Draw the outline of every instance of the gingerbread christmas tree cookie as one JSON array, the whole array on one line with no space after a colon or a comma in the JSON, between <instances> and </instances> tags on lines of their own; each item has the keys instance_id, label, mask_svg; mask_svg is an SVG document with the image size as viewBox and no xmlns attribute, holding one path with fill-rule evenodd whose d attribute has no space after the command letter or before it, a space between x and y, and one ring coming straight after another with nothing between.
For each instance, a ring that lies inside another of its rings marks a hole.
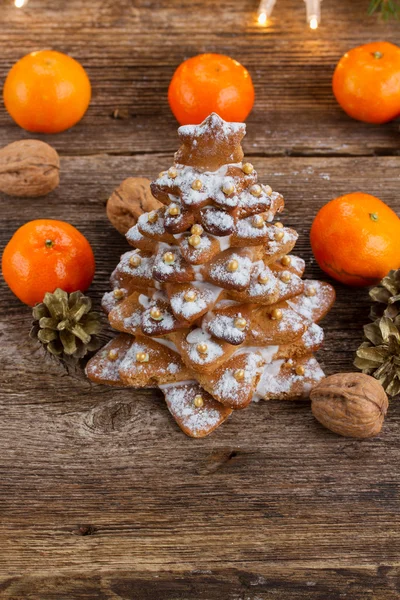
<instances>
[{"instance_id":1,"label":"gingerbread christmas tree cookie","mask_svg":"<svg viewBox=\"0 0 400 600\"><path fill-rule=\"evenodd\" d=\"M142 216L126 236L133 249L123 255L111 278L113 290L105 295L103 303L111 324L121 334L87 364L88 378L99 383L134 387L155 386L162 390L169 410L184 432L191 437L205 437L226 420L233 410L243 409L254 400L283 399L290 400L308 396L309 389L324 376L313 354L323 343L323 331L316 323L328 312L334 302L335 292L329 284L316 281L303 281L304 261L291 253L297 240L297 233L274 218L283 210L284 202L282 196L260 182L252 164L244 161L240 143L246 131L243 123L227 123L213 113L200 125L180 127L178 132L182 145L175 156L175 163L151 184L152 194L163 206Z\"/></svg>"}]
</instances>

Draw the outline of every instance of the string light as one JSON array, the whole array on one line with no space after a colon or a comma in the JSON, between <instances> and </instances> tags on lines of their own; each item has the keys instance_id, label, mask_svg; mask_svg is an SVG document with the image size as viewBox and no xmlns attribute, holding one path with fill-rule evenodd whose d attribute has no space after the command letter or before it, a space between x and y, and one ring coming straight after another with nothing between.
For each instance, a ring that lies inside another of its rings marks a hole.
<instances>
[{"instance_id":1,"label":"string light","mask_svg":"<svg viewBox=\"0 0 400 600\"><path fill-rule=\"evenodd\" d=\"M313 30L317 29L320 23L321 19L321 4L322 0L304 0L306 4L307 21L311 29Z\"/></svg>"},{"instance_id":2,"label":"string light","mask_svg":"<svg viewBox=\"0 0 400 600\"><path fill-rule=\"evenodd\" d=\"M29 0L14 0L14 4L16 8L21 8L25 7L28 3Z\"/></svg>"},{"instance_id":3,"label":"string light","mask_svg":"<svg viewBox=\"0 0 400 600\"><path fill-rule=\"evenodd\" d=\"M274 7L276 3L276 0L261 0L258 10L258 21L259 25L264 26L267 24L268 19L271 15Z\"/></svg>"}]
</instances>

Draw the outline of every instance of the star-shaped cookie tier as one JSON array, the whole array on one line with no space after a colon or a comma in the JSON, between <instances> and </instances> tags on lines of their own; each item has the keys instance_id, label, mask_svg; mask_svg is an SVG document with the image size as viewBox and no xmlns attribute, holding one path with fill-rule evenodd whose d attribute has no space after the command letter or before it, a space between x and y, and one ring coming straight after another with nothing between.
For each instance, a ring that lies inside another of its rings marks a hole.
<instances>
[{"instance_id":1,"label":"star-shaped cookie tier","mask_svg":"<svg viewBox=\"0 0 400 600\"><path fill-rule=\"evenodd\" d=\"M222 165L241 162L243 156L243 152L240 143L245 134L246 128L245 124L241 123L228 123L222 120L217 113L211 113L200 125L187 125L183 126L178 129L178 135L182 143L182 145L175 155L175 163L196 167L197 170L208 171L217 171Z\"/></svg>"}]
</instances>

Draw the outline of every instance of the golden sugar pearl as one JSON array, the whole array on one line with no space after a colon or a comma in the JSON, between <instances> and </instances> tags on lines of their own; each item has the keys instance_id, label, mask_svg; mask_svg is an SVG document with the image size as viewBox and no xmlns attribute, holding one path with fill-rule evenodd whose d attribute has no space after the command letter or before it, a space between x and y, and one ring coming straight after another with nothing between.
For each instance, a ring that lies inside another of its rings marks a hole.
<instances>
[{"instance_id":1,"label":"golden sugar pearl","mask_svg":"<svg viewBox=\"0 0 400 600\"><path fill-rule=\"evenodd\" d=\"M153 307L152 309L151 307L150 314L151 318L155 320L162 320L163 316L162 317L162 313L157 307Z\"/></svg>"},{"instance_id":2,"label":"golden sugar pearl","mask_svg":"<svg viewBox=\"0 0 400 600\"><path fill-rule=\"evenodd\" d=\"M188 238L188 242L191 246L196 247L200 245L201 243L201 237L198 235L192 235Z\"/></svg>"},{"instance_id":3,"label":"golden sugar pearl","mask_svg":"<svg viewBox=\"0 0 400 600\"><path fill-rule=\"evenodd\" d=\"M153 211L148 214L148 222L150 223L154 223L158 220L158 216L157 212Z\"/></svg>"},{"instance_id":4,"label":"golden sugar pearl","mask_svg":"<svg viewBox=\"0 0 400 600\"><path fill-rule=\"evenodd\" d=\"M115 299L120 300L125 297L125 293L123 289L115 289L113 293Z\"/></svg>"},{"instance_id":5,"label":"golden sugar pearl","mask_svg":"<svg viewBox=\"0 0 400 600\"><path fill-rule=\"evenodd\" d=\"M234 378L239 382L244 380L245 376L245 370L243 369L236 369L234 373Z\"/></svg>"},{"instance_id":6,"label":"golden sugar pearl","mask_svg":"<svg viewBox=\"0 0 400 600\"><path fill-rule=\"evenodd\" d=\"M143 352L140 352L136 353L136 362L144 363L149 361L149 357L148 353Z\"/></svg>"},{"instance_id":7,"label":"golden sugar pearl","mask_svg":"<svg viewBox=\"0 0 400 600\"><path fill-rule=\"evenodd\" d=\"M173 167L171 167L168 171L168 176L173 179L175 179L178 175L178 171Z\"/></svg>"},{"instance_id":8,"label":"golden sugar pearl","mask_svg":"<svg viewBox=\"0 0 400 600\"><path fill-rule=\"evenodd\" d=\"M207 344L203 343L201 343L197 345L197 351L201 354L207 354L208 350L208 348Z\"/></svg>"},{"instance_id":9,"label":"golden sugar pearl","mask_svg":"<svg viewBox=\"0 0 400 600\"><path fill-rule=\"evenodd\" d=\"M177 216L179 215L181 211L179 206L175 204L171 204L168 209L168 211L169 215L173 216Z\"/></svg>"},{"instance_id":10,"label":"golden sugar pearl","mask_svg":"<svg viewBox=\"0 0 400 600\"><path fill-rule=\"evenodd\" d=\"M282 231L277 231L274 236L276 241L280 241L282 240L284 236L284 232Z\"/></svg>"},{"instance_id":11,"label":"golden sugar pearl","mask_svg":"<svg viewBox=\"0 0 400 600\"><path fill-rule=\"evenodd\" d=\"M276 222L275 225L275 227L279 228L283 228L284 227L282 223L280 222Z\"/></svg>"},{"instance_id":12,"label":"golden sugar pearl","mask_svg":"<svg viewBox=\"0 0 400 600\"><path fill-rule=\"evenodd\" d=\"M192 302L196 300L197 296L196 292L194 290L190 290L186 292L184 296L184 300L188 302Z\"/></svg>"},{"instance_id":13,"label":"golden sugar pearl","mask_svg":"<svg viewBox=\"0 0 400 600\"><path fill-rule=\"evenodd\" d=\"M291 274L288 272L283 272L280 277L281 281L285 283L286 283L290 282L291 278Z\"/></svg>"},{"instance_id":14,"label":"golden sugar pearl","mask_svg":"<svg viewBox=\"0 0 400 600\"><path fill-rule=\"evenodd\" d=\"M304 366L300 365L298 365L295 369L296 374L299 376L304 376L305 374L305 370Z\"/></svg>"},{"instance_id":15,"label":"golden sugar pearl","mask_svg":"<svg viewBox=\"0 0 400 600\"><path fill-rule=\"evenodd\" d=\"M129 264L130 266L135 268L141 265L141 258L138 254L134 254L136 255L131 256L129 260Z\"/></svg>"},{"instance_id":16,"label":"golden sugar pearl","mask_svg":"<svg viewBox=\"0 0 400 600\"><path fill-rule=\"evenodd\" d=\"M163 257L163 259L164 263L169 264L173 264L175 261L175 257L173 253L171 252L166 252Z\"/></svg>"},{"instance_id":17,"label":"golden sugar pearl","mask_svg":"<svg viewBox=\"0 0 400 600\"><path fill-rule=\"evenodd\" d=\"M195 235L202 235L203 231L203 227L199 224L194 224L191 228L191 233Z\"/></svg>"},{"instance_id":18,"label":"golden sugar pearl","mask_svg":"<svg viewBox=\"0 0 400 600\"><path fill-rule=\"evenodd\" d=\"M269 280L269 277L267 273L265 272L261 273L260 273L258 277L258 282L262 284L266 284Z\"/></svg>"},{"instance_id":19,"label":"golden sugar pearl","mask_svg":"<svg viewBox=\"0 0 400 600\"><path fill-rule=\"evenodd\" d=\"M243 172L248 175L252 173L254 170L254 168L252 164L250 163L244 163L242 167Z\"/></svg>"},{"instance_id":20,"label":"golden sugar pearl","mask_svg":"<svg viewBox=\"0 0 400 600\"><path fill-rule=\"evenodd\" d=\"M247 324L247 320L241 317L237 317L236 319L235 317L234 324L235 328L240 329L238 330L243 330L246 328Z\"/></svg>"},{"instance_id":21,"label":"golden sugar pearl","mask_svg":"<svg viewBox=\"0 0 400 600\"><path fill-rule=\"evenodd\" d=\"M158 176L160 178L162 178L166 173L166 171L161 171Z\"/></svg>"},{"instance_id":22,"label":"golden sugar pearl","mask_svg":"<svg viewBox=\"0 0 400 600\"><path fill-rule=\"evenodd\" d=\"M239 264L237 260L233 259L228 262L227 267L228 271L233 272L237 271L238 267L239 269Z\"/></svg>"},{"instance_id":23,"label":"golden sugar pearl","mask_svg":"<svg viewBox=\"0 0 400 600\"><path fill-rule=\"evenodd\" d=\"M276 308L272 310L271 314L271 318L274 320L281 320L283 315L281 310Z\"/></svg>"},{"instance_id":24,"label":"golden sugar pearl","mask_svg":"<svg viewBox=\"0 0 400 600\"><path fill-rule=\"evenodd\" d=\"M233 194L235 190L234 185L230 183L228 184L224 184L222 188L223 193L228 196Z\"/></svg>"},{"instance_id":25,"label":"golden sugar pearl","mask_svg":"<svg viewBox=\"0 0 400 600\"><path fill-rule=\"evenodd\" d=\"M198 191L200 191L202 188L202 184L201 180L197 179L195 180L194 180L191 186L192 189Z\"/></svg>"},{"instance_id":26,"label":"golden sugar pearl","mask_svg":"<svg viewBox=\"0 0 400 600\"><path fill-rule=\"evenodd\" d=\"M264 224L264 220L262 216L260 215L256 215L255 217L254 215L252 222L252 226L256 228L263 228Z\"/></svg>"},{"instance_id":27,"label":"golden sugar pearl","mask_svg":"<svg viewBox=\"0 0 400 600\"><path fill-rule=\"evenodd\" d=\"M305 289L305 294L307 297L311 297L316 295L316 290L314 286L310 286Z\"/></svg>"},{"instance_id":28,"label":"golden sugar pearl","mask_svg":"<svg viewBox=\"0 0 400 600\"><path fill-rule=\"evenodd\" d=\"M273 190L272 189L269 185L265 185L264 188L264 190L269 197L271 195Z\"/></svg>"},{"instance_id":29,"label":"golden sugar pearl","mask_svg":"<svg viewBox=\"0 0 400 600\"><path fill-rule=\"evenodd\" d=\"M196 395L194 399L194 405L196 408L200 408L204 405L204 401L202 396L200 395Z\"/></svg>"},{"instance_id":30,"label":"golden sugar pearl","mask_svg":"<svg viewBox=\"0 0 400 600\"><path fill-rule=\"evenodd\" d=\"M258 197L262 194L262 189L260 185L256 184L257 185L252 186L250 190L250 192L253 196Z\"/></svg>"},{"instance_id":31,"label":"golden sugar pearl","mask_svg":"<svg viewBox=\"0 0 400 600\"><path fill-rule=\"evenodd\" d=\"M118 350L116 349L110 349L108 353L108 359L111 361L116 361L118 357Z\"/></svg>"},{"instance_id":32,"label":"golden sugar pearl","mask_svg":"<svg viewBox=\"0 0 400 600\"><path fill-rule=\"evenodd\" d=\"M287 255L284 255L281 260L281 264L285 266L290 266L292 261L291 262L291 257Z\"/></svg>"}]
</instances>

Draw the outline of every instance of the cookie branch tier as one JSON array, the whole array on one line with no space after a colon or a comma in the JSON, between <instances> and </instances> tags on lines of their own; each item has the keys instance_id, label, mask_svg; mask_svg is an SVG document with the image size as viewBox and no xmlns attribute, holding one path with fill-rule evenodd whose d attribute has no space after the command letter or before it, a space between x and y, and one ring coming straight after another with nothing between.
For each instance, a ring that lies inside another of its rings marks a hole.
<instances>
[{"instance_id":1,"label":"cookie branch tier","mask_svg":"<svg viewBox=\"0 0 400 600\"><path fill-rule=\"evenodd\" d=\"M112 327L120 333L87 364L88 378L99 383L137 387L158 387L162 390L169 410L183 431L193 437L202 437L212 432L235 410L243 409L253 400L283 399L290 400L308 396L310 388L324 376L313 354L322 344L323 332L317 323L329 310L335 298L334 290L329 284L317 281L303 281L304 261L291 253L298 237L296 232L274 219L285 207L282 196L260 182L252 164L243 161L243 153L240 143L245 134L245 124L224 122L217 114L211 114L201 125L179 127L178 134L182 144L175 156L175 163L151 184L152 193L160 203L160 209L142 215L126 236L133 249L123 255L111 277L112 291L105 294L102 303Z\"/></svg>"}]
</instances>

